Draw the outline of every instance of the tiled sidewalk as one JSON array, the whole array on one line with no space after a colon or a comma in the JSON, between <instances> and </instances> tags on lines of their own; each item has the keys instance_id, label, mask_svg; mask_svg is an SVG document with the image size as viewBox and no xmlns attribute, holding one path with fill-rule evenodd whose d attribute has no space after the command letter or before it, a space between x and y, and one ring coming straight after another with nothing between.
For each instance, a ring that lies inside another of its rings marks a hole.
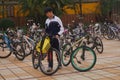
<instances>
[{"instance_id":1,"label":"tiled sidewalk","mask_svg":"<svg viewBox=\"0 0 120 80\"><path fill-rule=\"evenodd\" d=\"M104 44L104 53L102 54L98 54L97 52L97 62L95 66L91 71L85 72L79 72L73 69L71 65L67 66L69 67L64 67L55 74L52 76L47 76L43 74L39 71L32 68L31 57L31 56L28 57L23 61L22 62L15 59L13 55L6 59L0 59L0 80L120 80L120 41L111 41L103 40Z\"/></svg>"}]
</instances>

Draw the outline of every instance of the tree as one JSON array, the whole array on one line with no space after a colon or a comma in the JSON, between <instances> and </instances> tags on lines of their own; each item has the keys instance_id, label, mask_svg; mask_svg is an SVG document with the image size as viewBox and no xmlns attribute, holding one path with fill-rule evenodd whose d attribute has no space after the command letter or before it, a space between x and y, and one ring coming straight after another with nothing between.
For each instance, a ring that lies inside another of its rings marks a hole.
<instances>
[{"instance_id":1,"label":"tree","mask_svg":"<svg viewBox=\"0 0 120 80\"><path fill-rule=\"evenodd\" d=\"M60 14L64 13L63 8L65 5L71 4L73 0L19 0L19 4L21 5L21 9L19 11L25 14L28 13L27 16L29 18L34 18L37 23L39 20L40 23L44 23L45 19L44 12L45 7L49 6L53 8L54 9L54 13L57 15L62 15Z\"/></svg>"},{"instance_id":2,"label":"tree","mask_svg":"<svg viewBox=\"0 0 120 80\"><path fill-rule=\"evenodd\" d=\"M117 0L100 0L100 4L101 14L103 17L111 17L111 15L113 8L114 4L116 4Z\"/></svg>"},{"instance_id":3,"label":"tree","mask_svg":"<svg viewBox=\"0 0 120 80\"><path fill-rule=\"evenodd\" d=\"M21 6L20 12L27 13L29 14L26 16L33 17L39 13L41 16L43 13L43 5L42 7L43 3L42 1L44 0L19 0L19 2Z\"/></svg>"},{"instance_id":4,"label":"tree","mask_svg":"<svg viewBox=\"0 0 120 80\"><path fill-rule=\"evenodd\" d=\"M63 7L65 6L73 3L73 0L45 0L44 3L45 6L50 6L54 9L54 13L58 15L62 15L60 14L64 13Z\"/></svg>"},{"instance_id":5,"label":"tree","mask_svg":"<svg viewBox=\"0 0 120 80\"><path fill-rule=\"evenodd\" d=\"M63 7L68 4L72 3L73 0L19 0L20 5L22 5L20 11L24 13L28 13L28 15L26 16L33 17L40 15L43 16L44 14L44 8L47 6L51 6L54 10L57 15L59 15L63 13Z\"/></svg>"}]
</instances>

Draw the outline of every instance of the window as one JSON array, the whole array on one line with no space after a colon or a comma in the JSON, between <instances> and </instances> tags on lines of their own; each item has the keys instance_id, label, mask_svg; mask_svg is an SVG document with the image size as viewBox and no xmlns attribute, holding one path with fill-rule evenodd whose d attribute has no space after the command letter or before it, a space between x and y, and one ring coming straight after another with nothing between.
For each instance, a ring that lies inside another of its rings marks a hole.
<instances>
[{"instance_id":1,"label":"window","mask_svg":"<svg viewBox=\"0 0 120 80\"><path fill-rule=\"evenodd\" d=\"M14 6L10 5L8 5L7 7L6 5L7 15L9 17L13 17L14 15Z\"/></svg>"}]
</instances>

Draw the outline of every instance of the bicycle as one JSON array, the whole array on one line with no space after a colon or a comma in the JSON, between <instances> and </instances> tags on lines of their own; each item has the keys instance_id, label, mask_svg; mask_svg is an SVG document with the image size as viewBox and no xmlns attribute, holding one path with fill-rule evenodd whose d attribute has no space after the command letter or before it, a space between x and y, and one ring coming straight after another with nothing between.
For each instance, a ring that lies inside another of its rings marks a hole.
<instances>
[{"instance_id":1,"label":"bicycle","mask_svg":"<svg viewBox=\"0 0 120 80\"><path fill-rule=\"evenodd\" d=\"M64 66L67 66L71 63L74 69L75 69L82 72L87 71L93 68L96 63L96 55L93 49L90 48L86 46L86 39L84 39L88 36L85 36L83 37L75 42L75 43L72 44L68 43L64 45L62 52L62 62ZM83 63L87 63L90 62L92 62L88 65ZM75 47L75 46L79 44L79 47ZM82 50L81 51L81 52L78 51ZM88 56L88 60L87 58ZM87 62L85 62L86 60Z\"/></svg>"},{"instance_id":2,"label":"bicycle","mask_svg":"<svg viewBox=\"0 0 120 80\"><path fill-rule=\"evenodd\" d=\"M103 43L101 39L102 38L96 37L98 36L94 37L89 36L89 38L87 40L87 47L88 45L91 49L95 50L94 49L98 50L96 51L101 54L102 52L103 54L104 46L103 48Z\"/></svg>"},{"instance_id":3,"label":"bicycle","mask_svg":"<svg viewBox=\"0 0 120 80\"><path fill-rule=\"evenodd\" d=\"M59 54L61 53L50 45L49 44L49 49L47 44L47 47L46 45L47 50L48 51L44 52L39 48L41 48L40 45L44 43L42 41L38 41L40 42L36 43L36 45L35 49L32 53L32 58L33 62L32 60L33 66L36 70L37 69L39 68L42 72L43 73L46 75L52 75L58 71L60 62L60 57ZM47 69L49 64L50 66L49 61L53 62L53 64L52 71L49 71L48 73ZM54 38L48 35L46 35L41 38L45 38L41 40L44 40L46 37L47 40L51 40Z\"/></svg>"},{"instance_id":4,"label":"bicycle","mask_svg":"<svg viewBox=\"0 0 120 80\"><path fill-rule=\"evenodd\" d=\"M37 69L38 68L38 65L36 65L36 61L38 61L38 57L37 60L36 60L36 57L34 57L34 53L35 53L36 49L35 49L36 44L38 42L38 40L40 40L42 34L42 30L37 30L38 31L31 35L25 35L25 34L21 33L18 32L18 36L21 41L22 44L23 44L23 48L25 53L25 56L29 56L30 54L32 54L32 65L33 65L34 69ZM38 32L39 33L39 37L38 34L37 35L35 35ZM35 38L37 36L37 38ZM31 37L31 36L33 36ZM37 63L38 64L38 62ZM35 37L34 37L35 36Z\"/></svg>"},{"instance_id":5,"label":"bicycle","mask_svg":"<svg viewBox=\"0 0 120 80\"><path fill-rule=\"evenodd\" d=\"M103 43L100 37L99 37L95 35L96 34L90 35L90 33L87 39L87 44L86 45L90 47L90 48L94 50L94 49L98 50L96 51L101 54L101 52L102 54L104 50Z\"/></svg>"},{"instance_id":6,"label":"bicycle","mask_svg":"<svg viewBox=\"0 0 120 80\"><path fill-rule=\"evenodd\" d=\"M116 39L120 40L120 30L118 26L116 24L108 23L106 27L106 29L103 34L103 37L108 40Z\"/></svg>"},{"instance_id":7,"label":"bicycle","mask_svg":"<svg viewBox=\"0 0 120 80\"><path fill-rule=\"evenodd\" d=\"M19 35L18 36L19 38L22 42L25 53L25 57L26 56L30 55L32 50L34 50L35 44L39 39L40 41L42 30L36 30L35 33L34 33L31 35L26 35L22 33L20 33L18 32ZM39 35L38 36L38 34L39 34Z\"/></svg>"},{"instance_id":8,"label":"bicycle","mask_svg":"<svg viewBox=\"0 0 120 80\"><path fill-rule=\"evenodd\" d=\"M3 33L1 38L2 42L0 44L0 58L5 58L9 57L12 53L15 55L18 60L23 60L25 58L25 54L22 46L23 46L20 41L16 38L15 37L13 34L15 34L10 32L8 34L10 35L8 35L5 33Z\"/></svg>"},{"instance_id":9,"label":"bicycle","mask_svg":"<svg viewBox=\"0 0 120 80\"><path fill-rule=\"evenodd\" d=\"M87 41L86 45L90 47L90 48L94 50L95 49L96 49L98 53L103 53L104 48L103 45L102 39L101 39L99 34L97 34L96 27L92 26L91 27L91 28L85 30L86 34L88 35L87 40Z\"/></svg>"},{"instance_id":10,"label":"bicycle","mask_svg":"<svg viewBox=\"0 0 120 80\"><path fill-rule=\"evenodd\" d=\"M36 41L35 41L29 37L25 35L23 35L21 39L23 45L24 53L25 51L25 56L26 56L30 55L32 50L34 50L34 48Z\"/></svg>"},{"instance_id":11,"label":"bicycle","mask_svg":"<svg viewBox=\"0 0 120 80\"><path fill-rule=\"evenodd\" d=\"M113 24L110 26L111 32L112 34L113 32L112 36L113 34L113 39L117 39L120 40L120 30L118 26Z\"/></svg>"}]
</instances>

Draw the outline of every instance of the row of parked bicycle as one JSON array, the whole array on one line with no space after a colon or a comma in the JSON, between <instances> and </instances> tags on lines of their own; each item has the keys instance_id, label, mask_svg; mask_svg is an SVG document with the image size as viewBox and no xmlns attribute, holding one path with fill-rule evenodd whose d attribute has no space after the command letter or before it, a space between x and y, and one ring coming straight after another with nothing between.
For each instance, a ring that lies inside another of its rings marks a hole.
<instances>
[{"instance_id":1,"label":"row of parked bicycle","mask_svg":"<svg viewBox=\"0 0 120 80\"><path fill-rule=\"evenodd\" d=\"M82 26L80 27L85 29L81 29L83 33L84 32L87 30L87 31L91 31L91 33L99 35L99 37L104 38L108 40L111 40L116 39L120 40L120 24L116 21L109 21L105 20L104 22L100 23L93 23L93 22L92 20L90 24L86 26L85 24L81 23L80 23L76 25L76 24L73 20L73 25L74 23L73 28L75 26L79 26L77 27ZM68 26L70 25L69 23Z\"/></svg>"},{"instance_id":2,"label":"row of parked bicycle","mask_svg":"<svg viewBox=\"0 0 120 80\"><path fill-rule=\"evenodd\" d=\"M103 37L108 40L112 40L115 39L120 40L120 24L114 23L104 23L103 27L102 28Z\"/></svg>"},{"instance_id":3,"label":"row of parked bicycle","mask_svg":"<svg viewBox=\"0 0 120 80\"><path fill-rule=\"evenodd\" d=\"M95 24L93 28L93 25L90 25L86 28L82 27L85 26L81 23L80 22L77 26L76 24L74 29L70 29L70 25L66 28L63 34L60 38L60 51L57 50L51 47L49 39L52 38L51 36L45 33L45 30L41 29L38 27L32 27L32 26L28 29L27 33L24 33L22 29L13 30L9 29L8 29L5 31L0 33L0 58L6 58L10 56L12 54L19 60L24 60L25 58L26 57L31 54L32 56L32 62L34 70L39 68L43 73L47 75L51 75L55 73L59 70L59 64L62 62L64 66L68 66L71 63L74 69L75 69L82 72L85 71L87 71L93 68L96 62L96 51L95 51L96 49L98 53L103 53L104 47L103 48L103 43L100 35L102 31L101 30L99 24ZM47 71L50 62L52 62L52 71ZM61 55L58 54L62 53L61 54ZM44 45L44 50L43 48ZM42 47L41 45L42 43Z\"/></svg>"}]
</instances>

